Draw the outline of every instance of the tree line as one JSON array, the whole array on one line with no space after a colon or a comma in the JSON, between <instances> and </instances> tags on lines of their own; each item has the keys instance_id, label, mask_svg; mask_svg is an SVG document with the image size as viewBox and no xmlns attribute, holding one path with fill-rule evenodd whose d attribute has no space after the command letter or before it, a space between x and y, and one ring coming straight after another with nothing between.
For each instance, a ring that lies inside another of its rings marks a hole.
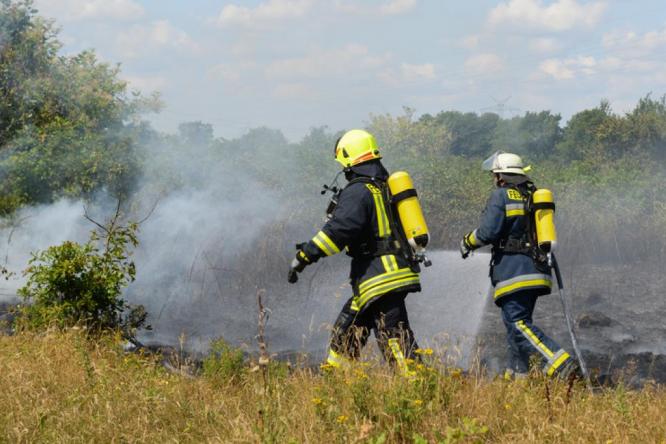
<instances>
[{"instance_id":1,"label":"tree line","mask_svg":"<svg viewBox=\"0 0 666 444\"><path fill-rule=\"evenodd\" d=\"M145 96L131 90L121 78L119 66L100 62L92 50L70 56L62 55L56 25L40 17L30 0L0 0L0 216L9 217L26 205L47 204L63 197L92 199L101 191L130 202L144 176L161 177L161 193L184 187L206 187L193 176L165 164L162 158L174 154L192 159L197 168L213 168L229 174L241 172L286 197L285 205L294 206L292 214L316 224L325 205L318 193L323 177L333 177L338 171L333 159L333 144L342 131L332 131L325 127L313 128L298 142L289 142L279 130L261 127L233 139L215 138L212 126L203 122L183 122L176 134L161 134L145 122L145 113L158 111L161 105L158 95ZM381 144L387 165L392 169L408 169L416 179L431 227L435 247L453 247L462 231L473 226L492 184L479 168L481 160L497 150L516 152L534 165L533 178L540 184L556 191L563 238L573 246L583 240L591 245L591 254L608 257L628 249L634 259L664 253L666 242L666 180L666 98L645 94L627 114L616 113L607 101L575 114L566 122L553 111L536 111L505 119L494 113L466 113L450 110L418 116L407 107L401 115L371 115L363 125L375 134Z\"/></svg>"}]
</instances>

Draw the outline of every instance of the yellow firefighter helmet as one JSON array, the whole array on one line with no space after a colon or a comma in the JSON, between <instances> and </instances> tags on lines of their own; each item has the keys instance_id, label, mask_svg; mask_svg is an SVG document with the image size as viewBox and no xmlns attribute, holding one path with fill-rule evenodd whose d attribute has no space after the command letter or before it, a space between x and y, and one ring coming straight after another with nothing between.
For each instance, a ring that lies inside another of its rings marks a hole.
<instances>
[{"instance_id":1,"label":"yellow firefighter helmet","mask_svg":"<svg viewBox=\"0 0 666 444\"><path fill-rule=\"evenodd\" d=\"M335 158L345 169L368 161L381 158L378 145L373 135L364 130L355 129L347 132L337 141L335 148Z\"/></svg>"}]
</instances>

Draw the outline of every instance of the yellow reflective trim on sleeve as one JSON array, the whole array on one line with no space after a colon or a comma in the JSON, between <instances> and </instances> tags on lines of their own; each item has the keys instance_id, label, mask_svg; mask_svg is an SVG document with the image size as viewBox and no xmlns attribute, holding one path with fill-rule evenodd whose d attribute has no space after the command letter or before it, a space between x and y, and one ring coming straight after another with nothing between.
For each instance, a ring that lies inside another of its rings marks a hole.
<instances>
[{"instance_id":1,"label":"yellow reflective trim on sleeve","mask_svg":"<svg viewBox=\"0 0 666 444\"><path fill-rule=\"evenodd\" d=\"M330 256L336 254L340 252L340 250L335 243L333 243L329 236L322 231L321 231L311 240L323 251L326 256Z\"/></svg>"},{"instance_id":2,"label":"yellow reflective trim on sleeve","mask_svg":"<svg viewBox=\"0 0 666 444\"><path fill-rule=\"evenodd\" d=\"M340 248L335 244L325 232L321 231L316 235L320 237L319 238L323 240L333 253L336 254L340 252Z\"/></svg>"},{"instance_id":3,"label":"yellow reflective trim on sleeve","mask_svg":"<svg viewBox=\"0 0 666 444\"><path fill-rule=\"evenodd\" d=\"M535 279L533 280L529 280L517 282L513 284L506 286L496 290L494 294L494 298L496 299L508 293L524 288L544 286L552 289L552 283L550 280L542 279Z\"/></svg>"},{"instance_id":4,"label":"yellow reflective trim on sleeve","mask_svg":"<svg viewBox=\"0 0 666 444\"><path fill-rule=\"evenodd\" d=\"M473 247L477 247L478 245L476 237L476 230L475 230L469 234L468 237L467 241L468 245Z\"/></svg>"},{"instance_id":5,"label":"yellow reflective trim on sleeve","mask_svg":"<svg viewBox=\"0 0 666 444\"><path fill-rule=\"evenodd\" d=\"M568 359L570 358L570 355L566 352L564 352L547 370L547 374L548 376L552 376L557 369Z\"/></svg>"},{"instance_id":6,"label":"yellow reflective trim on sleeve","mask_svg":"<svg viewBox=\"0 0 666 444\"><path fill-rule=\"evenodd\" d=\"M332 254L326 245L316 236L312 239L312 240L323 253L327 256L331 256Z\"/></svg>"},{"instance_id":7,"label":"yellow reflective trim on sleeve","mask_svg":"<svg viewBox=\"0 0 666 444\"><path fill-rule=\"evenodd\" d=\"M548 360L552 358L554 354L534 333L522 320L515 323L518 328L539 352L543 354L546 358Z\"/></svg>"}]
</instances>

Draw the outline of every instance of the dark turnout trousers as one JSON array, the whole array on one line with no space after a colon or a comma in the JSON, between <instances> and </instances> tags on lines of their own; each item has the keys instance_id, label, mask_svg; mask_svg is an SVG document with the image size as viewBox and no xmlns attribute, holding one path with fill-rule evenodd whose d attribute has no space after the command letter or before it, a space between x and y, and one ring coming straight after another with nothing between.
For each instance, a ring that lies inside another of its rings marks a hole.
<instances>
[{"instance_id":1,"label":"dark turnout trousers","mask_svg":"<svg viewBox=\"0 0 666 444\"><path fill-rule=\"evenodd\" d=\"M398 367L404 374L408 371L405 359L415 359L418 346L410 327L405 302L406 293L401 292L387 294L375 300L360 312L352 310L352 297L345 303L333 326L327 363L335 368L346 365L349 359L355 359L359 357L361 349L367 342L371 329L374 333L378 344L384 358L389 362Z\"/></svg>"},{"instance_id":2,"label":"dark turnout trousers","mask_svg":"<svg viewBox=\"0 0 666 444\"><path fill-rule=\"evenodd\" d=\"M574 363L570 355L533 323L532 319L533 313L538 296L529 292L521 292L501 298L498 303L502 311L502 318L507 330L507 339L509 350L509 361L507 370L521 374L528 373L530 360L534 356L543 367L543 372L549 376L557 375L565 371L570 371Z\"/></svg>"}]
</instances>

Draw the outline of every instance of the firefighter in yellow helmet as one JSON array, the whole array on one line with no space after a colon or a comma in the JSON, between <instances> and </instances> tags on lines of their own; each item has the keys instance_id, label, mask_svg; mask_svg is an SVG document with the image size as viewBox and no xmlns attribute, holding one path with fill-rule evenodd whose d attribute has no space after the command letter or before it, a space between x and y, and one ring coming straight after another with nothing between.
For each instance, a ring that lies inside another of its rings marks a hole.
<instances>
[{"instance_id":1,"label":"firefighter in yellow helmet","mask_svg":"<svg viewBox=\"0 0 666 444\"><path fill-rule=\"evenodd\" d=\"M536 190L534 183L526 174L522 159L517 154L498 152L484 162L481 168L491 172L496 187L489 198L478 228L463 237L460 248L463 259L472 251L486 245L492 245L492 255L490 276L494 291L494 302L501 308L503 321L506 327L510 355L506 374L519 376L528 373L530 356L537 356L542 363L543 372L549 376L558 375L565 377L577 369L576 363L568 353L534 324L532 318L536 302L539 296L550 294L552 285L551 268L546 258L535 249L536 241L532 235L531 221L527 206L530 197Z\"/></svg>"},{"instance_id":2,"label":"firefighter in yellow helmet","mask_svg":"<svg viewBox=\"0 0 666 444\"><path fill-rule=\"evenodd\" d=\"M334 207L327 211L329 218L321 230L307 243L301 244L289 271L289 282L296 282L298 273L306 267L324 257L336 254L344 250L352 258L350 277L353 294L345 303L333 327L327 361L330 366L339 367L358 357L369 336L370 329L374 331L379 346L385 358L405 373L409 373L406 358L415 358L416 342L409 323L405 302L407 293L421 291L418 264L410 263L396 241L397 227L389 200L386 182L389 174L380 161L381 155L375 138L367 131L356 129L345 133L335 144L335 160L341 164L348 183L332 200Z\"/></svg>"}]
</instances>

